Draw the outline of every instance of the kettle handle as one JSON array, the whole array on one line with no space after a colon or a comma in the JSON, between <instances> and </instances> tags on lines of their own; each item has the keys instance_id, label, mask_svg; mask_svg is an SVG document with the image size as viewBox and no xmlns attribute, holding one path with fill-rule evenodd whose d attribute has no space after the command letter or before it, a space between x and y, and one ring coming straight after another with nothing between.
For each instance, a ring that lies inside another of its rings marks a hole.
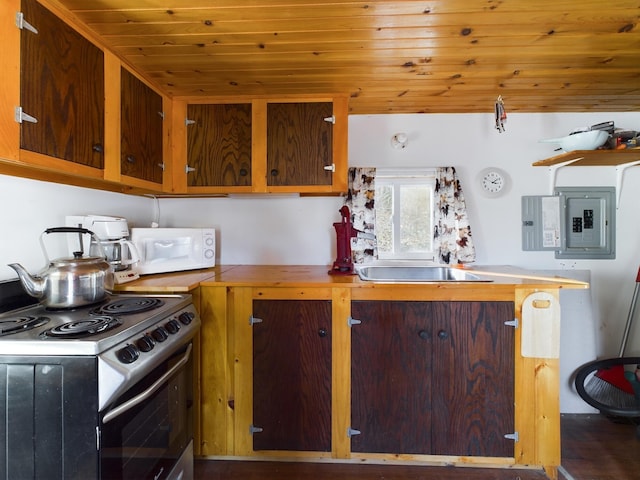
<instances>
[{"instance_id":1,"label":"kettle handle","mask_svg":"<svg viewBox=\"0 0 640 480\"><path fill-rule=\"evenodd\" d=\"M41 247L45 257L46 264L50 264L50 260L45 247L43 239L45 234L56 233L77 233L81 235L86 234L90 235L94 241L98 246L100 253L101 257L107 258L106 252L100 243L98 238L95 233L88 229L80 227L53 227L45 230L40 237L40 241Z\"/></svg>"}]
</instances>

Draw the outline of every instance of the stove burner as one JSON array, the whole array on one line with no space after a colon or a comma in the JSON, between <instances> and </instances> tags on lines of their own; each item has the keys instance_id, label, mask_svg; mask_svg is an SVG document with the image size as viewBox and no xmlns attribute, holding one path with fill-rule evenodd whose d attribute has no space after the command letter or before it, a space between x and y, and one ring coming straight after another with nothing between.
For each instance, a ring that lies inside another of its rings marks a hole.
<instances>
[{"instance_id":1,"label":"stove burner","mask_svg":"<svg viewBox=\"0 0 640 480\"><path fill-rule=\"evenodd\" d=\"M0 319L0 336L10 335L11 334L29 330L45 324L50 320L46 317L26 316L21 317L15 317L3 319Z\"/></svg>"},{"instance_id":2,"label":"stove burner","mask_svg":"<svg viewBox=\"0 0 640 480\"><path fill-rule=\"evenodd\" d=\"M81 320L60 324L41 333L41 337L64 339L74 339L81 338L101 333L119 326L123 323L121 320L115 317L104 315Z\"/></svg>"},{"instance_id":3,"label":"stove burner","mask_svg":"<svg viewBox=\"0 0 640 480\"><path fill-rule=\"evenodd\" d=\"M160 307L165 303L160 299L151 297L128 297L126 298L121 298L95 308L90 311L90 314L95 315L122 315L140 313L155 309Z\"/></svg>"}]
</instances>

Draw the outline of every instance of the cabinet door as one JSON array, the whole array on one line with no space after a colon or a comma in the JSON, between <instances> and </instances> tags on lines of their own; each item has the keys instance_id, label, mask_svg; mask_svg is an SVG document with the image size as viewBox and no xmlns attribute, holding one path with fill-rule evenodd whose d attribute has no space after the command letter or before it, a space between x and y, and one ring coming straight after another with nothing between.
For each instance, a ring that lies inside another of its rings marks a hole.
<instances>
[{"instance_id":1,"label":"cabinet door","mask_svg":"<svg viewBox=\"0 0 640 480\"><path fill-rule=\"evenodd\" d=\"M431 407L433 411L432 422L432 453L446 455L469 455L507 457L514 457L514 440L505 439L503 435L514 432L514 328L503 323L514 319L514 304L510 302L433 302L433 331L431 365Z\"/></svg>"},{"instance_id":2,"label":"cabinet door","mask_svg":"<svg viewBox=\"0 0 640 480\"><path fill-rule=\"evenodd\" d=\"M351 437L351 448L352 452L395 453L427 453L431 451L431 436L432 410L430 406L431 386L430 377L431 305L426 302L378 301L353 301L352 306L352 316L363 323L352 328L352 427L362 433Z\"/></svg>"},{"instance_id":3,"label":"cabinet door","mask_svg":"<svg viewBox=\"0 0 640 480\"><path fill-rule=\"evenodd\" d=\"M253 304L253 316L263 321L253 325L253 425L263 429L253 435L254 450L331 451L331 302L319 300L255 300Z\"/></svg>"},{"instance_id":4,"label":"cabinet door","mask_svg":"<svg viewBox=\"0 0 640 480\"><path fill-rule=\"evenodd\" d=\"M103 146L104 136L104 53L34 0L22 0L22 10L26 20L37 28L38 35L23 29L21 33L21 105L24 112L36 118L38 123L22 122L20 144L23 149L101 169L104 168Z\"/></svg>"},{"instance_id":5,"label":"cabinet door","mask_svg":"<svg viewBox=\"0 0 640 480\"><path fill-rule=\"evenodd\" d=\"M163 179L163 108L162 97L129 72L124 67L121 72L121 174L161 184Z\"/></svg>"},{"instance_id":6,"label":"cabinet door","mask_svg":"<svg viewBox=\"0 0 640 480\"><path fill-rule=\"evenodd\" d=\"M328 186L332 184L332 172L324 169L333 164L333 124L323 119L333 116L333 104L329 102L319 102L315 103L268 103L267 108L267 186L319 185Z\"/></svg>"},{"instance_id":7,"label":"cabinet door","mask_svg":"<svg viewBox=\"0 0 640 480\"><path fill-rule=\"evenodd\" d=\"M514 457L514 443L503 436L514 431L514 331L503 323L514 318L513 302L428 302L366 301L352 303L352 316L363 323L352 328L352 428L362 432L352 438L352 451L386 453Z\"/></svg>"},{"instance_id":8,"label":"cabinet door","mask_svg":"<svg viewBox=\"0 0 640 480\"><path fill-rule=\"evenodd\" d=\"M187 164L193 170L188 173L187 181L189 186L251 186L252 134L252 104L229 104L199 105L193 104L187 106L187 115L189 120L193 122L187 128L188 157Z\"/></svg>"}]
</instances>

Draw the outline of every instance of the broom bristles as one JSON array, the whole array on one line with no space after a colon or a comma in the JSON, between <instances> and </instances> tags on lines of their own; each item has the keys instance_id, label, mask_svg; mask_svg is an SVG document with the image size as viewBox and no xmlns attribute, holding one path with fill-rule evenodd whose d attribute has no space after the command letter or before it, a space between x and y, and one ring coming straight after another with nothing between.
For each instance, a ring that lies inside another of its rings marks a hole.
<instances>
[{"instance_id":1,"label":"broom bristles","mask_svg":"<svg viewBox=\"0 0 640 480\"><path fill-rule=\"evenodd\" d=\"M610 384L618 389L622 390L629 394L633 395L634 391L632 386L628 379L625 376L625 370L623 365L614 365L613 367L600 369L594 375Z\"/></svg>"},{"instance_id":2,"label":"broom bristles","mask_svg":"<svg viewBox=\"0 0 640 480\"><path fill-rule=\"evenodd\" d=\"M596 374L595 374L584 385L586 393L592 398L598 402L604 405L610 406L614 408L621 408L638 409L638 401L634 394L627 392L616 385L607 381Z\"/></svg>"}]
</instances>

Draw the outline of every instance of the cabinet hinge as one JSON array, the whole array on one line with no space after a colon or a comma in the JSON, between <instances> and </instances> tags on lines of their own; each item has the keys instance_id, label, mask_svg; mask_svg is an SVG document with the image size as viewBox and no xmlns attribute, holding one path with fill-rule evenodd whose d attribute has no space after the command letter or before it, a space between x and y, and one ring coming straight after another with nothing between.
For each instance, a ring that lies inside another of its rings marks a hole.
<instances>
[{"instance_id":1,"label":"cabinet hinge","mask_svg":"<svg viewBox=\"0 0 640 480\"><path fill-rule=\"evenodd\" d=\"M38 30L24 19L24 14L21 12L17 12L16 15L15 22L18 28L22 30L23 29L25 29L32 32L33 33L38 34Z\"/></svg>"},{"instance_id":2,"label":"cabinet hinge","mask_svg":"<svg viewBox=\"0 0 640 480\"><path fill-rule=\"evenodd\" d=\"M510 321L506 321L503 323L507 326L511 326L515 328L518 328L519 325L518 320L516 317L515 319Z\"/></svg>"},{"instance_id":3,"label":"cabinet hinge","mask_svg":"<svg viewBox=\"0 0 640 480\"><path fill-rule=\"evenodd\" d=\"M185 124L186 126L193 125L197 122L194 120L190 120L192 119L185 118Z\"/></svg>"},{"instance_id":4,"label":"cabinet hinge","mask_svg":"<svg viewBox=\"0 0 640 480\"><path fill-rule=\"evenodd\" d=\"M252 434L263 432L263 428L255 426L252 423L249 427L249 431L250 435L254 435Z\"/></svg>"},{"instance_id":5,"label":"cabinet hinge","mask_svg":"<svg viewBox=\"0 0 640 480\"><path fill-rule=\"evenodd\" d=\"M17 106L19 107L15 107L14 114L15 121L19 123L23 123L24 121L34 123L38 123L38 120L34 117L24 112L23 111L21 106Z\"/></svg>"},{"instance_id":6,"label":"cabinet hinge","mask_svg":"<svg viewBox=\"0 0 640 480\"><path fill-rule=\"evenodd\" d=\"M333 116L323 118L324 121L330 123L335 124L336 120L336 119L335 115L331 115Z\"/></svg>"},{"instance_id":7,"label":"cabinet hinge","mask_svg":"<svg viewBox=\"0 0 640 480\"><path fill-rule=\"evenodd\" d=\"M505 434L504 437L506 439L513 440L514 442L518 442L519 440L519 435L517 431L511 434Z\"/></svg>"},{"instance_id":8,"label":"cabinet hinge","mask_svg":"<svg viewBox=\"0 0 640 480\"><path fill-rule=\"evenodd\" d=\"M350 438L353 436L361 434L361 431L348 427L347 430L347 437Z\"/></svg>"},{"instance_id":9,"label":"cabinet hinge","mask_svg":"<svg viewBox=\"0 0 640 480\"><path fill-rule=\"evenodd\" d=\"M187 174L196 170L194 167L190 167L189 165L185 165L185 173L187 173Z\"/></svg>"},{"instance_id":10,"label":"cabinet hinge","mask_svg":"<svg viewBox=\"0 0 640 480\"><path fill-rule=\"evenodd\" d=\"M322 168L326 171L336 172L335 171L335 164L333 163L330 165L325 166Z\"/></svg>"},{"instance_id":11,"label":"cabinet hinge","mask_svg":"<svg viewBox=\"0 0 640 480\"><path fill-rule=\"evenodd\" d=\"M254 317L253 315L250 315L249 320L249 324L252 326L257 323L262 323L263 321L262 319Z\"/></svg>"},{"instance_id":12,"label":"cabinet hinge","mask_svg":"<svg viewBox=\"0 0 640 480\"><path fill-rule=\"evenodd\" d=\"M351 327L355 325L358 325L362 323L360 320L355 319L350 316L347 319L347 323L349 327Z\"/></svg>"}]
</instances>

